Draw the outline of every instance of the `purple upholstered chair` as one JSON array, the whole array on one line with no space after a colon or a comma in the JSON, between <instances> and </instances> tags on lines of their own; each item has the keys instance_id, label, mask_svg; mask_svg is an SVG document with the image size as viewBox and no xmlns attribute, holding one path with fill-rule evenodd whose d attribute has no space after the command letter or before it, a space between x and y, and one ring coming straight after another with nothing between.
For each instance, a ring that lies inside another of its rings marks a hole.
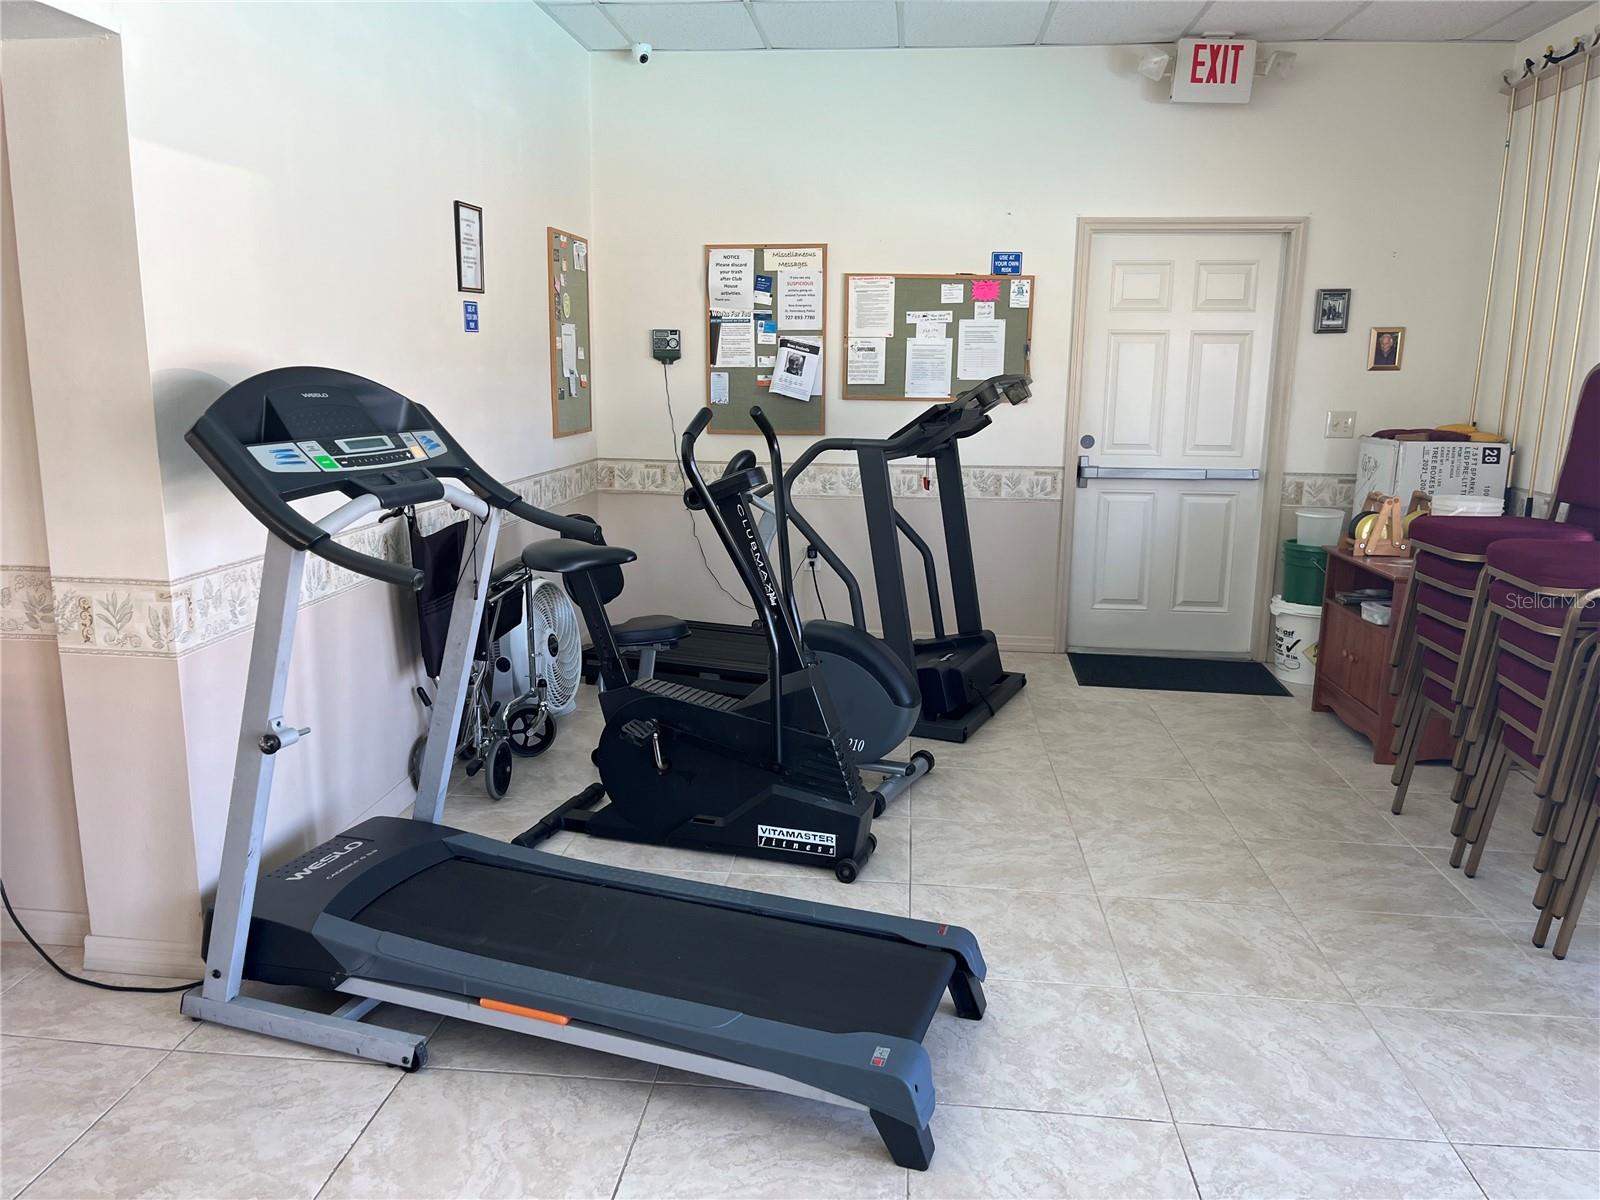
<instances>
[{"instance_id":1,"label":"purple upholstered chair","mask_svg":"<svg viewBox=\"0 0 1600 1200\"><path fill-rule=\"evenodd\" d=\"M1491 544L1504 539L1544 539L1558 542L1591 541L1600 531L1600 368L1590 370L1580 389L1573 429L1551 503L1551 520L1522 517L1419 517L1408 533L1416 552L1413 586L1408 589L1392 651L1391 690L1398 694L1393 749L1397 757L1392 779L1397 789L1391 811L1401 813L1426 725L1435 714L1449 720L1458 739L1453 763L1461 771L1468 744L1460 738L1465 719L1459 695L1462 663L1471 660L1470 630L1474 627L1473 603Z\"/></svg>"},{"instance_id":2,"label":"purple upholstered chair","mask_svg":"<svg viewBox=\"0 0 1600 1200\"><path fill-rule=\"evenodd\" d=\"M1464 719L1459 737L1472 747L1458 771L1456 794L1459 804L1451 829L1457 837L1450 864L1460 866L1466 854L1465 875L1475 876L1509 768L1518 763L1534 775L1534 792L1542 800L1535 831L1547 836L1555 813L1555 772L1575 728L1574 681L1585 673L1600 625L1600 542L1566 543L1545 539L1513 539L1496 542L1488 550L1469 640L1474 649L1453 693Z\"/></svg>"}]
</instances>

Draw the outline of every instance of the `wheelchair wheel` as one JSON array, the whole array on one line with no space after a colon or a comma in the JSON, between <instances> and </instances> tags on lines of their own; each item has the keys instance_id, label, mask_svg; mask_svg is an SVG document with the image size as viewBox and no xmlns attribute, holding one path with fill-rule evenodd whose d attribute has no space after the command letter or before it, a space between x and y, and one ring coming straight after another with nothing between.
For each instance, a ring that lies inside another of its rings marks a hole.
<instances>
[{"instance_id":1,"label":"wheelchair wheel","mask_svg":"<svg viewBox=\"0 0 1600 1200\"><path fill-rule=\"evenodd\" d=\"M510 785L514 767L514 756L508 739L500 738L490 744L484 756L485 788L491 800L498 801L504 797Z\"/></svg>"},{"instance_id":2,"label":"wheelchair wheel","mask_svg":"<svg viewBox=\"0 0 1600 1200\"><path fill-rule=\"evenodd\" d=\"M545 752L554 741L557 733L556 717L544 710L537 701L523 701L512 706L505 718L506 734L513 752L520 757L535 757Z\"/></svg>"}]
</instances>

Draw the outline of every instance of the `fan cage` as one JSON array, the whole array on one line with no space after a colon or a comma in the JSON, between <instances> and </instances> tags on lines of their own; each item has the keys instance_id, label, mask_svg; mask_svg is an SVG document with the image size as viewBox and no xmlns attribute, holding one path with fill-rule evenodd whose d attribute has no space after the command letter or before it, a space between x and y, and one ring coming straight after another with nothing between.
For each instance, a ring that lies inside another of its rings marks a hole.
<instances>
[{"instance_id":1,"label":"fan cage","mask_svg":"<svg viewBox=\"0 0 1600 1200\"><path fill-rule=\"evenodd\" d=\"M536 676L546 684L546 703L550 712L558 716L572 712L576 708L578 688L581 678L582 638L576 610L563 589L552 581L540 579L534 581L530 606L530 628ZM552 633L558 650L553 656L549 650Z\"/></svg>"}]
</instances>

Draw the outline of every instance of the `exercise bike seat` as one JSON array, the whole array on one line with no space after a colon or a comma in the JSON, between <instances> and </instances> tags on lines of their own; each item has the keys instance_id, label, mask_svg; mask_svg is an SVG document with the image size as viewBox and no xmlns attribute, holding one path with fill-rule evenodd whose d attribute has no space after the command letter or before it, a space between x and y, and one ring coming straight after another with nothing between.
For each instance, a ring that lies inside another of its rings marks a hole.
<instances>
[{"instance_id":1,"label":"exercise bike seat","mask_svg":"<svg viewBox=\"0 0 1600 1200\"><path fill-rule=\"evenodd\" d=\"M921 694L916 675L883 641L848 623L818 619L805 624L803 638L806 647L818 655L832 655L852 661L875 679L897 708L921 710Z\"/></svg>"},{"instance_id":2,"label":"exercise bike seat","mask_svg":"<svg viewBox=\"0 0 1600 1200\"><path fill-rule=\"evenodd\" d=\"M686 622L678 617L661 614L654 614L634 617L612 625L614 644L623 649L649 646L671 646L687 637L690 631Z\"/></svg>"},{"instance_id":3,"label":"exercise bike seat","mask_svg":"<svg viewBox=\"0 0 1600 1200\"><path fill-rule=\"evenodd\" d=\"M595 544L564 538L552 538L534 542L523 549L520 558L523 565L533 570L560 574L579 573L603 567L613 567L634 561L637 557L634 551L623 547Z\"/></svg>"}]
</instances>

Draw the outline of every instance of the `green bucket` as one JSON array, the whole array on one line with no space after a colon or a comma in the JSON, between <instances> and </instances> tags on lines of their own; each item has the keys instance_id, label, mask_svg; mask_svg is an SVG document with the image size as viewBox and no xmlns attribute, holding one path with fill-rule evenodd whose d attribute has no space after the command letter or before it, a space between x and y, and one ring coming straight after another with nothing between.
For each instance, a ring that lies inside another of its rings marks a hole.
<instances>
[{"instance_id":1,"label":"green bucket","mask_svg":"<svg viewBox=\"0 0 1600 1200\"><path fill-rule=\"evenodd\" d=\"M1284 542L1284 570L1282 598L1290 603L1318 606L1322 603L1326 570L1326 551L1320 546L1303 544L1291 539Z\"/></svg>"}]
</instances>

